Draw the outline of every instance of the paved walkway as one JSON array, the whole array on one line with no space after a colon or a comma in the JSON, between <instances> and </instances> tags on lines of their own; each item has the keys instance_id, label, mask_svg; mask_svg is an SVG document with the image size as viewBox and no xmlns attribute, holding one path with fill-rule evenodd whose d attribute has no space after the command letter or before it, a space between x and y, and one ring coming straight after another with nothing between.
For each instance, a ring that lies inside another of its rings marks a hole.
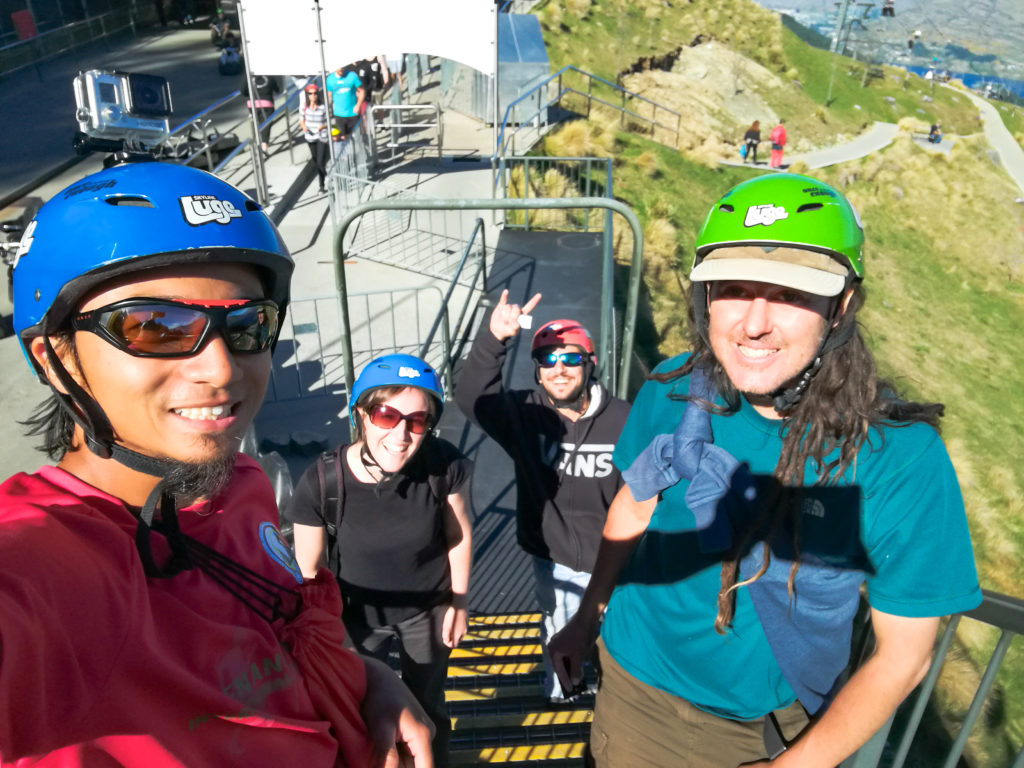
<instances>
[{"instance_id":1,"label":"paved walkway","mask_svg":"<svg viewBox=\"0 0 1024 768\"><path fill-rule=\"evenodd\" d=\"M1000 163L1024 195L1024 149L1017 142L1006 127L1002 120L996 107L987 100L967 91L966 94L982 113L985 136L992 148L998 153ZM966 93L959 89L954 89L958 93Z\"/></svg>"},{"instance_id":2,"label":"paved walkway","mask_svg":"<svg viewBox=\"0 0 1024 768\"><path fill-rule=\"evenodd\" d=\"M876 121L869 129L849 142L806 153L785 155L782 171L798 161L805 162L809 169L816 169L860 158L884 148L892 142L898 131L897 124ZM767 159L768 151L764 151L765 159L750 167L767 169ZM740 167L750 164L729 160L720 164Z\"/></svg>"}]
</instances>

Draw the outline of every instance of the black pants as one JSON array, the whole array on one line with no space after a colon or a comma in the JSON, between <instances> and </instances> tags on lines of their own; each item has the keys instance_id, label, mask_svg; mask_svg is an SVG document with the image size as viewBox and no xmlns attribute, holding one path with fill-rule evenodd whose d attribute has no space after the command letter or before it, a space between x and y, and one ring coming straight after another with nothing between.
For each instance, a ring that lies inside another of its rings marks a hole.
<instances>
[{"instance_id":1,"label":"black pants","mask_svg":"<svg viewBox=\"0 0 1024 768\"><path fill-rule=\"evenodd\" d=\"M327 141L306 141L310 151L313 164L317 171L320 190L324 190L327 164L329 156L329 147Z\"/></svg>"},{"instance_id":2,"label":"black pants","mask_svg":"<svg viewBox=\"0 0 1024 768\"><path fill-rule=\"evenodd\" d=\"M744 159L745 163L748 160L756 164L757 160L757 152L758 142L747 140L746 143L747 149L747 153Z\"/></svg>"},{"instance_id":3,"label":"black pants","mask_svg":"<svg viewBox=\"0 0 1024 768\"><path fill-rule=\"evenodd\" d=\"M444 688L447 675L448 659L451 651L441 640L442 624L447 605L443 603L397 624L373 628L347 617L359 611L348 612L343 616L350 639L360 653L386 661L393 640L398 640L398 646L402 679L434 723L436 731L432 747L435 767L442 768L448 764L448 745L451 723L444 697Z\"/></svg>"}]
</instances>

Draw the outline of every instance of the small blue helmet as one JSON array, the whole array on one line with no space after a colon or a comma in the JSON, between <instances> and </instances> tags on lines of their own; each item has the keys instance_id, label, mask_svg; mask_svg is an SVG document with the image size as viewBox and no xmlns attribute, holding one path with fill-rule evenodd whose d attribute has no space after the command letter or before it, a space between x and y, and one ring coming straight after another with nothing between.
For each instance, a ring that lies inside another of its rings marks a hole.
<instances>
[{"instance_id":1,"label":"small blue helmet","mask_svg":"<svg viewBox=\"0 0 1024 768\"><path fill-rule=\"evenodd\" d=\"M14 328L30 363L35 367L28 349L30 338L60 329L85 294L111 277L161 266L206 263L250 263L258 269L268 294L284 311L288 303L290 278L294 265L282 238L260 206L234 187L211 174L185 166L145 161L118 165L86 177L62 190L43 206L26 229L16 256L13 274L14 302Z\"/></svg>"},{"instance_id":2,"label":"small blue helmet","mask_svg":"<svg viewBox=\"0 0 1024 768\"><path fill-rule=\"evenodd\" d=\"M364 393L375 388L390 386L416 387L425 391L436 398L438 402L438 419L442 412L445 398L442 383L434 368L418 357L406 354L391 354L379 357L365 366L354 384L349 401L350 405L349 417L351 426L355 426L355 406Z\"/></svg>"}]
</instances>

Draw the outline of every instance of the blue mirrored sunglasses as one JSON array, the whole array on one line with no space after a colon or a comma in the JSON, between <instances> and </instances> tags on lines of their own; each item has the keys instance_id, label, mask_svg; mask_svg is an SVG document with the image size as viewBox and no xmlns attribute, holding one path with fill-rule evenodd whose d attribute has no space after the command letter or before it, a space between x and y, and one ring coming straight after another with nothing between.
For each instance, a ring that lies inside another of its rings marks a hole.
<instances>
[{"instance_id":1,"label":"blue mirrored sunglasses","mask_svg":"<svg viewBox=\"0 0 1024 768\"><path fill-rule=\"evenodd\" d=\"M560 353L550 353L540 354L535 357L536 361L543 368L553 368L556 364L560 362L567 367L577 367L582 365L587 356L579 352L564 352Z\"/></svg>"}]
</instances>

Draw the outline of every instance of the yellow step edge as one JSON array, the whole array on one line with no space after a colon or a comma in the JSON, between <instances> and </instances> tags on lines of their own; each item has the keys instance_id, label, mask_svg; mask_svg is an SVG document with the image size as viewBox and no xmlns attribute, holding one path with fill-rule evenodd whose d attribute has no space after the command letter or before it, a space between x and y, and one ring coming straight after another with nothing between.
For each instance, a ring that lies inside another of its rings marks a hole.
<instances>
[{"instance_id":1,"label":"yellow step edge","mask_svg":"<svg viewBox=\"0 0 1024 768\"><path fill-rule=\"evenodd\" d=\"M529 644L525 645L513 645L491 646L476 648L457 648L452 651L450 659L483 659L503 656L507 657L541 655L542 649L539 644Z\"/></svg>"},{"instance_id":2,"label":"yellow step edge","mask_svg":"<svg viewBox=\"0 0 1024 768\"><path fill-rule=\"evenodd\" d=\"M538 638L541 636L540 629L536 627L522 627L518 628L492 629L487 630L483 629L470 630L465 634L464 639L471 640L510 640L515 639Z\"/></svg>"},{"instance_id":3,"label":"yellow step edge","mask_svg":"<svg viewBox=\"0 0 1024 768\"><path fill-rule=\"evenodd\" d=\"M489 728L520 727L524 728L579 724L590 724L593 720L593 709L577 709L572 710L542 711L538 712L452 717L452 728L461 732L466 732L478 729Z\"/></svg>"},{"instance_id":4,"label":"yellow step edge","mask_svg":"<svg viewBox=\"0 0 1024 768\"><path fill-rule=\"evenodd\" d=\"M490 687L455 689L445 689L445 702L462 702L481 701L516 698L537 698L543 696L543 686L539 684L515 687Z\"/></svg>"},{"instance_id":5,"label":"yellow step edge","mask_svg":"<svg viewBox=\"0 0 1024 768\"><path fill-rule=\"evenodd\" d=\"M529 662L516 663L475 664L463 665L449 665L448 672L448 677L461 677L481 675L515 675L532 673L541 669L541 664Z\"/></svg>"},{"instance_id":6,"label":"yellow step edge","mask_svg":"<svg viewBox=\"0 0 1024 768\"><path fill-rule=\"evenodd\" d=\"M450 753L449 765L456 766L503 763L511 763L551 759L583 758L585 745L581 742L489 748L469 751L454 750Z\"/></svg>"},{"instance_id":7,"label":"yellow step edge","mask_svg":"<svg viewBox=\"0 0 1024 768\"><path fill-rule=\"evenodd\" d=\"M536 623L540 622L542 617L540 613L530 613L528 614L488 615L473 616L469 617L468 622L469 626L482 625L500 625L517 624Z\"/></svg>"}]
</instances>

